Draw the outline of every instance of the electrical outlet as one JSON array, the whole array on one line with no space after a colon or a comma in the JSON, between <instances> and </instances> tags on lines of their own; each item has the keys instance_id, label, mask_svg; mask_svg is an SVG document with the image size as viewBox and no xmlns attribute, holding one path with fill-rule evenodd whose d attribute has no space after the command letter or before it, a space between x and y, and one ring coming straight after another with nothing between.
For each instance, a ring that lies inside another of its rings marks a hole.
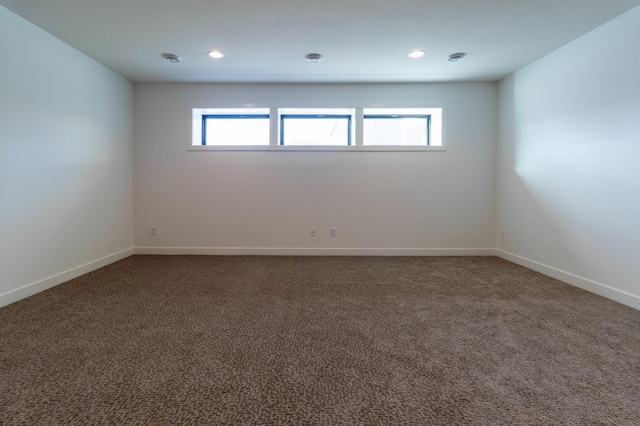
<instances>
[{"instance_id":1,"label":"electrical outlet","mask_svg":"<svg viewBox=\"0 0 640 426\"><path fill-rule=\"evenodd\" d=\"M336 235L336 229L335 227L331 227L330 230L330 235L331 237L335 237Z\"/></svg>"},{"instance_id":2,"label":"electrical outlet","mask_svg":"<svg viewBox=\"0 0 640 426\"><path fill-rule=\"evenodd\" d=\"M316 235L316 229L315 227L311 227L309 233L310 237L315 237Z\"/></svg>"},{"instance_id":3,"label":"electrical outlet","mask_svg":"<svg viewBox=\"0 0 640 426\"><path fill-rule=\"evenodd\" d=\"M151 227L150 230L150 235L155 236L156 234L156 227Z\"/></svg>"},{"instance_id":4,"label":"electrical outlet","mask_svg":"<svg viewBox=\"0 0 640 426\"><path fill-rule=\"evenodd\" d=\"M500 232L500 238L503 239L505 238L506 233L504 229L501 229Z\"/></svg>"}]
</instances>

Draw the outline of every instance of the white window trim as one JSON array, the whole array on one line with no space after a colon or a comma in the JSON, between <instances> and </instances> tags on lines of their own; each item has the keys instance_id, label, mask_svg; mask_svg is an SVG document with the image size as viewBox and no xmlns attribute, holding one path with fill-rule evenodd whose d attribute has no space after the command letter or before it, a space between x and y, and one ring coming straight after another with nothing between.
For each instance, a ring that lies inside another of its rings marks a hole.
<instances>
[{"instance_id":1,"label":"white window trim","mask_svg":"<svg viewBox=\"0 0 640 426\"><path fill-rule=\"evenodd\" d=\"M354 120L355 128L355 145L347 146L305 146L301 145L293 146L283 146L278 144L279 138L279 129L280 115L279 108L269 107L270 113L270 145L248 145L242 146L220 145L193 145L194 136L193 109L214 109L227 107L204 107L192 106L187 109L188 118L187 123L188 128L187 151L305 151L312 152L316 151L323 152L331 151L348 152L408 152L431 151L447 151L446 140L446 121L447 117L446 106L422 106L404 105L400 106L390 106L384 108L407 108L442 109L442 142L439 146L363 146L363 140L364 114L362 109L376 107L356 107ZM257 106L254 108L267 108Z\"/></svg>"}]
</instances>

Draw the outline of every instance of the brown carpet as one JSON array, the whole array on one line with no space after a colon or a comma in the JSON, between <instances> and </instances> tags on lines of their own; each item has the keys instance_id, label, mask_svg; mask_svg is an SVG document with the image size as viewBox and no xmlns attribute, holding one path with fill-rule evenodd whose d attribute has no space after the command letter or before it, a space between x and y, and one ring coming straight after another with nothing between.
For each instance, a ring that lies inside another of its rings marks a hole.
<instances>
[{"instance_id":1,"label":"brown carpet","mask_svg":"<svg viewBox=\"0 0 640 426\"><path fill-rule=\"evenodd\" d=\"M0 424L72 424L421 425L607 424L640 425L640 312L494 257L273 257L133 256L0 310Z\"/></svg>"}]
</instances>

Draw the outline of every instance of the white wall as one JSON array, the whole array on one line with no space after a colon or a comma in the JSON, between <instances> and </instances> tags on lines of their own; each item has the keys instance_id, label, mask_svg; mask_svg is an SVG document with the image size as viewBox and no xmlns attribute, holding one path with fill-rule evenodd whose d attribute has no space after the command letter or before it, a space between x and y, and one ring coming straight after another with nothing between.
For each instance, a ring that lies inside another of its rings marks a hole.
<instances>
[{"instance_id":1,"label":"white wall","mask_svg":"<svg viewBox=\"0 0 640 426\"><path fill-rule=\"evenodd\" d=\"M380 84L376 85L302 84L135 84L135 251L142 253L246 253L335 254L368 253L383 254L492 253L495 246L495 151L496 83L454 83L450 84ZM241 107L246 105L261 107L357 107L383 106L396 107L444 107L447 152L238 152L187 151L189 107ZM317 237L309 237L310 226L317 227ZM329 237L329 229L337 227L337 237ZM150 227L157 227L157 236L150 236ZM488 249L483 251L441 249Z\"/></svg>"},{"instance_id":2,"label":"white wall","mask_svg":"<svg viewBox=\"0 0 640 426\"><path fill-rule=\"evenodd\" d=\"M130 82L4 8L0 6L0 54L3 59L0 74L0 306L14 301L125 256L131 253L133 212L132 86Z\"/></svg>"},{"instance_id":3,"label":"white wall","mask_svg":"<svg viewBox=\"0 0 640 426\"><path fill-rule=\"evenodd\" d=\"M498 240L499 253L505 257L640 309L640 8L636 8L506 78L499 85L498 210L498 229L505 229L507 238Z\"/></svg>"}]
</instances>

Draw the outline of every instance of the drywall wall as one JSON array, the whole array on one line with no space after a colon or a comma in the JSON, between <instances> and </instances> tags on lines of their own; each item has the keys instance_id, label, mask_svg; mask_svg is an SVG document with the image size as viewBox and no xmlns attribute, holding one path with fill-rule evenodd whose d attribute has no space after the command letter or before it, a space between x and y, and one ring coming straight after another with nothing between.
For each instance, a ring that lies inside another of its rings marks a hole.
<instances>
[{"instance_id":1,"label":"drywall wall","mask_svg":"<svg viewBox=\"0 0 640 426\"><path fill-rule=\"evenodd\" d=\"M136 84L134 89L135 201L135 246L138 253L391 254L455 254L492 253L495 246L495 149L496 83L453 83L447 84ZM243 106L270 107L444 107L445 152L287 152L187 151L191 107L239 107ZM309 237L309 227L317 228L317 237ZM331 226L337 229L336 237L330 237ZM150 227L156 227L156 236L150 235Z\"/></svg>"},{"instance_id":2,"label":"drywall wall","mask_svg":"<svg viewBox=\"0 0 640 426\"><path fill-rule=\"evenodd\" d=\"M640 8L636 8L513 74L499 83L498 216L498 229L505 229L505 239L498 238L499 253L507 258L640 309L640 164Z\"/></svg>"},{"instance_id":3,"label":"drywall wall","mask_svg":"<svg viewBox=\"0 0 640 426\"><path fill-rule=\"evenodd\" d=\"M0 305L7 304L132 253L133 213L132 83L4 8L0 6L0 52L3 59L0 74Z\"/></svg>"}]
</instances>

